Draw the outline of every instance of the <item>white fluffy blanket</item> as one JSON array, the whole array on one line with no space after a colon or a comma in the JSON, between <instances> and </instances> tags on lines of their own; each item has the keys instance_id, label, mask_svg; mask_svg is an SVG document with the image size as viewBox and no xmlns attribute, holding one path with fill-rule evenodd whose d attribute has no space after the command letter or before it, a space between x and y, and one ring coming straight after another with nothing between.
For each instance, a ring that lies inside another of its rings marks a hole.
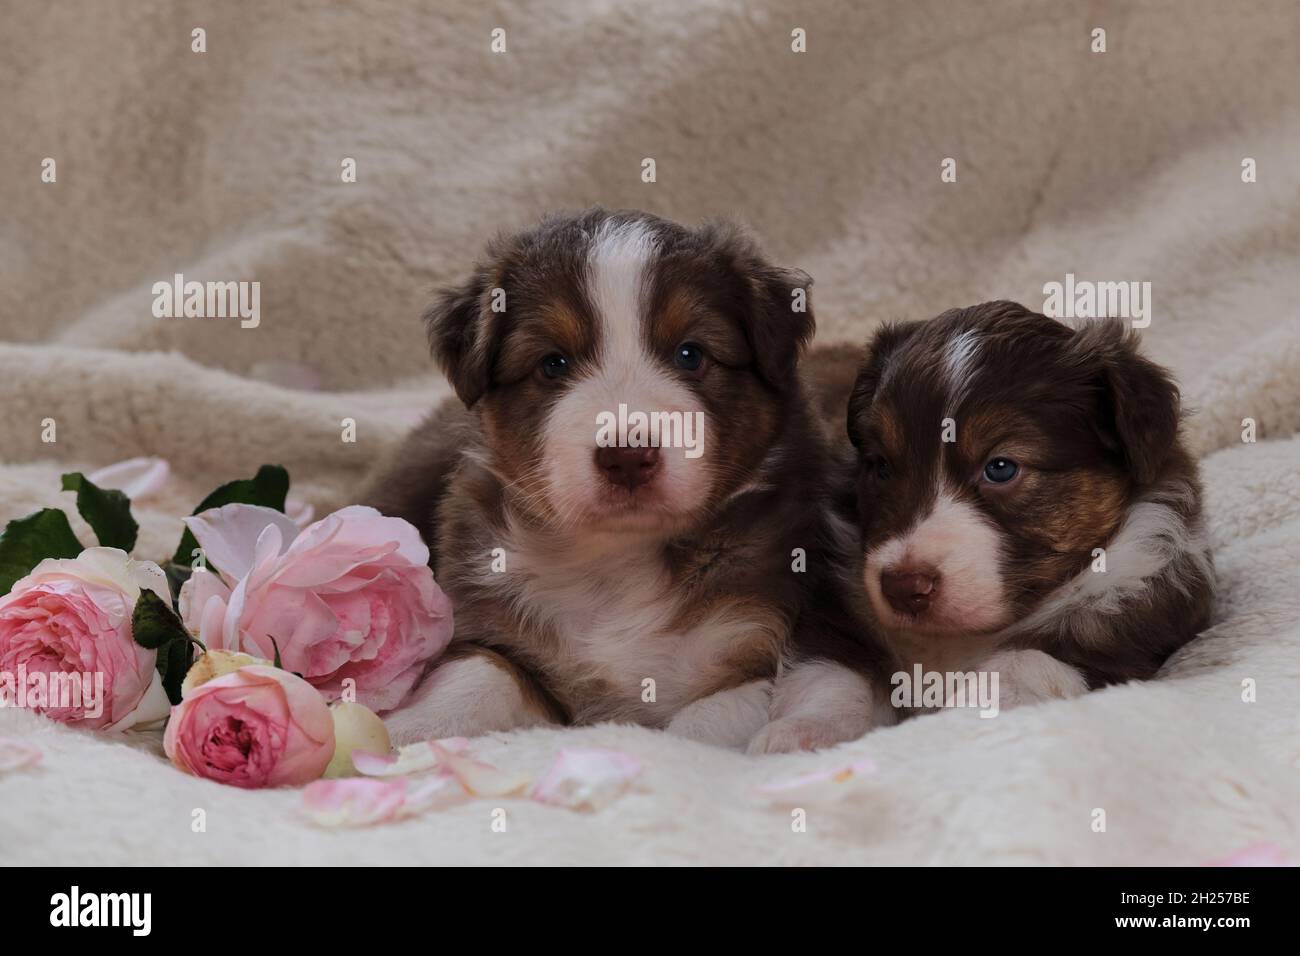
<instances>
[{"instance_id":1,"label":"white fluffy blanket","mask_svg":"<svg viewBox=\"0 0 1300 956\"><path fill-rule=\"evenodd\" d=\"M296 792L241 792L184 776L159 757L157 740L111 741L5 709L0 734L31 739L45 751L41 767L0 777L0 858L9 863L1193 863L1263 840L1300 854L1300 195L1300 10L1293 2L1055 3L654 2L448 3L201 3L10 0L0 36L0 391L0 521L72 498L56 491L60 472L147 454L170 458L177 472L166 495L141 507L140 557L170 553L185 514L209 488L273 460L289 466L297 493L323 509L343 503L358 474L445 388L430 372L418 316L432 286L459 277L490 233L523 226L549 208L635 206L687 221L725 214L752 224L776 260L809 270L823 339L861 341L874 323L1003 296L1042 306L1044 282L1080 279L1151 281L1153 308L1146 348L1180 377L1203 470L1221 591L1214 626L1170 662L1160 679L980 720L956 713L914 720L824 754L751 759L628 726L507 734L479 746L498 765L540 770L559 747L591 745L632 751L645 763L640 789L594 815L511 802L506 833L492 832L489 803L475 803L369 831L321 832L296 817ZM150 286L173 277L261 281L261 327L243 330L233 319L155 319ZM809 803L806 833L753 794L759 782L869 754L880 768L862 789L834 806ZM340 441L341 419L356 419L358 442ZM1258 443L1241 442L1243 418L1258 422ZM1092 28L1106 29L1106 53L1090 52ZM940 182L941 161L956 158L957 182ZM494 27L506 29L507 53L490 52ZM192 809L207 810L207 833L191 832ZM791 52L792 29L806 29L807 53ZM643 158L656 159L657 182L641 182ZM206 29L206 53L191 52L193 28ZM57 420L57 443L40 440L45 418ZM357 182L340 181L344 159L356 160ZM44 158L56 160L56 182L40 181ZM1243 159L1255 159L1257 182L1242 182ZM1093 831L1094 809L1106 810L1106 832Z\"/></svg>"}]
</instances>

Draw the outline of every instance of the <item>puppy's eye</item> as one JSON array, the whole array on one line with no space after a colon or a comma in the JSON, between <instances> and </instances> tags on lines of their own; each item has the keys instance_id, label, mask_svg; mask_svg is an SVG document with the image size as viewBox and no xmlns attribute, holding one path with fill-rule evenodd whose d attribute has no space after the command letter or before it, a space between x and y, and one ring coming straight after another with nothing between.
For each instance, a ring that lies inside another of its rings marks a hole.
<instances>
[{"instance_id":1,"label":"puppy's eye","mask_svg":"<svg viewBox=\"0 0 1300 956\"><path fill-rule=\"evenodd\" d=\"M995 484L1004 484L1015 478L1019 471L1019 467L1017 463L1007 458L997 457L986 463L982 474L986 480Z\"/></svg>"},{"instance_id":2,"label":"puppy's eye","mask_svg":"<svg viewBox=\"0 0 1300 956\"><path fill-rule=\"evenodd\" d=\"M567 358L559 353L550 353L542 359L540 367L543 374L550 379L557 379L567 375L570 369L570 364Z\"/></svg>"},{"instance_id":3,"label":"puppy's eye","mask_svg":"<svg viewBox=\"0 0 1300 956\"><path fill-rule=\"evenodd\" d=\"M674 355L674 363L677 368L691 372L698 371L704 363L705 353L701 346L692 342L687 342L678 346Z\"/></svg>"}]
</instances>

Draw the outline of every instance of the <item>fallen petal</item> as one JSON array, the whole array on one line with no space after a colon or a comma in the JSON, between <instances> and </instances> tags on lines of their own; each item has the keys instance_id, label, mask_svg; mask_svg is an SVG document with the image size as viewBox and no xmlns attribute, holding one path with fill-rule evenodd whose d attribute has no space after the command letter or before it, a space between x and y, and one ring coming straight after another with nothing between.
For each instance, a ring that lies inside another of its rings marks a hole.
<instances>
[{"instance_id":1,"label":"fallen petal","mask_svg":"<svg viewBox=\"0 0 1300 956\"><path fill-rule=\"evenodd\" d=\"M867 757L849 764L815 771L788 778L776 780L759 786L757 790L775 800L800 799L811 796L841 795L847 789L846 784L858 784L865 777L875 772L877 768L874 762Z\"/></svg>"},{"instance_id":2,"label":"fallen petal","mask_svg":"<svg viewBox=\"0 0 1300 956\"><path fill-rule=\"evenodd\" d=\"M540 802L577 810L599 810L623 793L642 769L638 759L626 753L598 750L563 749L558 754L553 764L531 793L531 797Z\"/></svg>"},{"instance_id":3,"label":"fallen petal","mask_svg":"<svg viewBox=\"0 0 1300 956\"><path fill-rule=\"evenodd\" d=\"M0 774L23 769L36 765L42 759L42 752L34 746L12 738L0 738Z\"/></svg>"},{"instance_id":4,"label":"fallen petal","mask_svg":"<svg viewBox=\"0 0 1300 956\"><path fill-rule=\"evenodd\" d=\"M338 779L314 781L303 790L302 811L317 825L329 827L358 827L398 819L402 812L406 799L407 783L405 779L379 780L359 778Z\"/></svg>"},{"instance_id":5,"label":"fallen petal","mask_svg":"<svg viewBox=\"0 0 1300 956\"><path fill-rule=\"evenodd\" d=\"M428 745L439 758L439 763L458 779L468 793L473 796L508 796L523 790L532 781L528 774L507 772L452 752L438 741L430 741Z\"/></svg>"},{"instance_id":6,"label":"fallen petal","mask_svg":"<svg viewBox=\"0 0 1300 956\"><path fill-rule=\"evenodd\" d=\"M411 815L432 809L442 809L468 800L471 796L456 777L451 775L431 775L409 780L403 815Z\"/></svg>"},{"instance_id":7,"label":"fallen petal","mask_svg":"<svg viewBox=\"0 0 1300 956\"><path fill-rule=\"evenodd\" d=\"M1202 865L1214 867L1289 867L1298 865L1286 853L1282 847L1274 843L1260 842L1236 850L1231 853L1207 862Z\"/></svg>"},{"instance_id":8,"label":"fallen petal","mask_svg":"<svg viewBox=\"0 0 1300 956\"><path fill-rule=\"evenodd\" d=\"M435 769L440 766L439 758L429 741L402 746L396 754L382 755L363 750L353 750L352 755L353 767L362 775L375 777L386 777L413 774ZM464 754L470 742L467 738L448 738L437 742L444 749L453 754Z\"/></svg>"},{"instance_id":9,"label":"fallen petal","mask_svg":"<svg viewBox=\"0 0 1300 956\"><path fill-rule=\"evenodd\" d=\"M87 478L90 482L103 489L121 490L131 501L138 501L157 494L165 485L170 474L170 466L167 460L154 457L137 457L103 467L89 474Z\"/></svg>"}]
</instances>

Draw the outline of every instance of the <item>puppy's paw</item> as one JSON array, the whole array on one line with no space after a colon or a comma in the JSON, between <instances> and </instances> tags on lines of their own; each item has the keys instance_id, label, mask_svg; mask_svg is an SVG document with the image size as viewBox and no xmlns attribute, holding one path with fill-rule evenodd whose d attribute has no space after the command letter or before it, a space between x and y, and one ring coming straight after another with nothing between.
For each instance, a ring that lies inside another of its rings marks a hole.
<instances>
[{"instance_id":1,"label":"puppy's paw","mask_svg":"<svg viewBox=\"0 0 1300 956\"><path fill-rule=\"evenodd\" d=\"M1081 673L1069 665L1041 651L1035 650L1004 650L993 655L981 664L981 670L999 673L997 703L998 709L1007 709L1027 704L1056 699L1066 699L1082 695L1088 691L1087 681Z\"/></svg>"},{"instance_id":2,"label":"puppy's paw","mask_svg":"<svg viewBox=\"0 0 1300 956\"><path fill-rule=\"evenodd\" d=\"M671 734L722 747L741 748L753 735L756 728L762 727L768 718L771 684L769 680L759 680L715 693L692 703L681 709L669 722L665 730Z\"/></svg>"},{"instance_id":3,"label":"puppy's paw","mask_svg":"<svg viewBox=\"0 0 1300 956\"><path fill-rule=\"evenodd\" d=\"M416 689L403 706L385 716L384 721L395 746L448 737L474 737L496 731L505 731L550 723L549 717L539 710L510 672L484 656L472 656L441 663Z\"/></svg>"},{"instance_id":4,"label":"puppy's paw","mask_svg":"<svg viewBox=\"0 0 1300 956\"><path fill-rule=\"evenodd\" d=\"M747 748L748 754L782 753L826 749L844 741L856 739L866 730L857 733L858 727L849 728L843 722L821 718L790 716L768 722L750 741Z\"/></svg>"}]
</instances>

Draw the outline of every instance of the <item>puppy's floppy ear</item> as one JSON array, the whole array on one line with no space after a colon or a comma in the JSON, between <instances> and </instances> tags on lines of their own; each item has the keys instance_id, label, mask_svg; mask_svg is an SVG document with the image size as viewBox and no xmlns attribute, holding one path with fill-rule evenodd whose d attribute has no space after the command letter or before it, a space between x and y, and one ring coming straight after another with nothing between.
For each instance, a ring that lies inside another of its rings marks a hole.
<instances>
[{"instance_id":1,"label":"puppy's floppy ear","mask_svg":"<svg viewBox=\"0 0 1300 956\"><path fill-rule=\"evenodd\" d=\"M1126 328L1122 320L1104 319L1088 323L1077 331L1071 344L1079 361L1089 364L1098 387L1103 425L1103 438L1123 455L1138 484L1148 484L1157 480L1177 446L1180 417L1180 395L1178 387L1166 370L1140 354L1138 333Z\"/></svg>"},{"instance_id":2,"label":"puppy's floppy ear","mask_svg":"<svg viewBox=\"0 0 1300 956\"><path fill-rule=\"evenodd\" d=\"M424 316L430 346L436 360L466 407L472 407L488 388L493 358L492 335L487 325L489 319L484 298L488 280L484 272L480 272L462 285L442 289Z\"/></svg>"},{"instance_id":3,"label":"puppy's floppy ear","mask_svg":"<svg viewBox=\"0 0 1300 956\"><path fill-rule=\"evenodd\" d=\"M918 321L886 323L877 330L867 347L866 355L859 370L849 399L847 417L847 427L849 438L855 447L859 447L862 440L862 423L874 399L885 371L895 352L921 328L923 323Z\"/></svg>"},{"instance_id":4,"label":"puppy's floppy ear","mask_svg":"<svg viewBox=\"0 0 1300 956\"><path fill-rule=\"evenodd\" d=\"M813 279L801 270L779 268L768 262L745 231L735 224L721 221L705 224L695 233L702 247L714 257L724 275L719 284L727 288L726 298L743 313L742 324L759 376L769 385L780 390L795 381L798 360L814 334L815 324L809 294Z\"/></svg>"},{"instance_id":5,"label":"puppy's floppy ear","mask_svg":"<svg viewBox=\"0 0 1300 956\"><path fill-rule=\"evenodd\" d=\"M773 387L782 388L794 380L797 363L814 334L815 322L809 296L812 278L801 270L774 267L755 257L747 268L753 300L748 327L748 335L758 371L763 380Z\"/></svg>"}]
</instances>

